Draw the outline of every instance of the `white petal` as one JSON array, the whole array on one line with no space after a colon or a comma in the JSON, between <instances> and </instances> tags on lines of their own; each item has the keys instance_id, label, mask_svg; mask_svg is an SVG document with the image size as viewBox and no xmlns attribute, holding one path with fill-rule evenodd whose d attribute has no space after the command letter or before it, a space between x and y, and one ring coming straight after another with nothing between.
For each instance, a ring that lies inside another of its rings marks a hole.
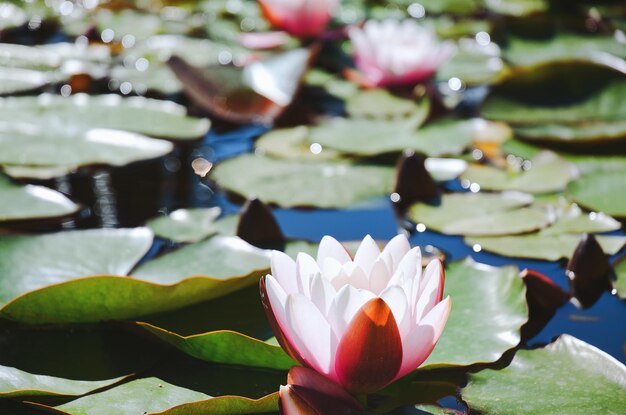
<instances>
[{"instance_id":1,"label":"white petal","mask_svg":"<svg viewBox=\"0 0 626 415\"><path fill-rule=\"evenodd\" d=\"M342 338L349 324L357 313L367 302L376 297L370 291L364 290L359 290L349 285L345 285L340 289L335 297L328 314L328 320L338 340Z\"/></svg>"},{"instance_id":2,"label":"white petal","mask_svg":"<svg viewBox=\"0 0 626 415\"><path fill-rule=\"evenodd\" d=\"M298 292L296 274L296 266L294 261L289 256L282 252L278 251L272 251L271 256L271 271L272 275L284 289L286 293L290 294Z\"/></svg>"},{"instance_id":3,"label":"white petal","mask_svg":"<svg viewBox=\"0 0 626 415\"><path fill-rule=\"evenodd\" d=\"M336 260L341 264L343 264L352 260L349 254L345 248L334 238L330 236L326 235L321 240L318 248L317 259L317 264L321 269L324 265L324 260L327 258L332 258Z\"/></svg>"},{"instance_id":4,"label":"white petal","mask_svg":"<svg viewBox=\"0 0 626 415\"><path fill-rule=\"evenodd\" d=\"M366 275L370 274L372 267L374 263L380 254L380 250L376 243L370 235L366 235L362 241L355 255L354 262L359 265Z\"/></svg>"},{"instance_id":5,"label":"white petal","mask_svg":"<svg viewBox=\"0 0 626 415\"><path fill-rule=\"evenodd\" d=\"M441 281L441 262L438 260L432 260L425 269L423 281L420 283L420 287L425 284L424 288L418 293L418 297L414 297L414 307L413 311L414 321L417 324L439 301L438 295Z\"/></svg>"},{"instance_id":6,"label":"white petal","mask_svg":"<svg viewBox=\"0 0 626 415\"><path fill-rule=\"evenodd\" d=\"M355 288L369 290L369 281L368 277L362 269L361 267L352 262L350 262L343 265L343 270L347 276L349 284Z\"/></svg>"},{"instance_id":7,"label":"white petal","mask_svg":"<svg viewBox=\"0 0 626 415\"><path fill-rule=\"evenodd\" d=\"M314 369L324 374L329 374L332 357L331 346L331 338L333 335L330 326L322 314L311 300L300 294L289 295L287 299L286 307L287 321L293 334L299 351L303 359Z\"/></svg>"},{"instance_id":8,"label":"white petal","mask_svg":"<svg viewBox=\"0 0 626 415\"><path fill-rule=\"evenodd\" d=\"M329 281L325 278L318 274L319 275L314 276L311 283L311 299L324 316L327 316L331 305L336 294L335 290Z\"/></svg>"},{"instance_id":9,"label":"white petal","mask_svg":"<svg viewBox=\"0 0 626 415\"><path fill-rule=\"evenodd\" d=\"M411 249L410 244L406 236L402 235L397 235L389 241L383 250L383 254L387 253L391 256L392 262L392 269L396 269L401 260Z\"/></svg>"},{"instance_id":10,"label":"white petal","mask_svg":"<svg viewBox=\"0 0 626 415\"><path fill-rule=\"evenodd\" d=\"M374 294L378 295L384 290L388 283L390 278L390 274L388 266L386 259L390 257L389 253L383 252L376 261L373 266L370 274L369 281L369 288Z\"/></svg>"},{"instance_id":11,"label":"white petal","mask_svg":"<svg viewBox=\"0 0 626 415\"><path fill-rule=\"evenodd\" d=\"M316 262L310 255L301 252L297 255L296 264L296 268L297 282L298 292L306 296L310 296L310 282L312 277L321 272Z\"/></svg>"},{"instance_id":12,"label":"white petal","mask_svg":"<svg viewBox=\"0 0 626 415\"><path fill-rule=\"evenodd\" d=\"M389 286L394 285L403 285L406 280L411 280L413 281L418 280L421 273L421 252L419 247L415 247L410 250L406 254L401 260L398 266L388 284Z\"/></svg>"},{"instance_id":13,"label":"white petal","mask_svg":"<svg viewBox=\"0 0 626 415\"><path fill-rule=\"evenodd\" d=\"M404 338L410 331L414 327L411 321L411 315L407 297L405 292L400 286L392 286L385 289L380 296L390 308L396 321L400 334L401 338Z\"/></svg>"}]
</instances>

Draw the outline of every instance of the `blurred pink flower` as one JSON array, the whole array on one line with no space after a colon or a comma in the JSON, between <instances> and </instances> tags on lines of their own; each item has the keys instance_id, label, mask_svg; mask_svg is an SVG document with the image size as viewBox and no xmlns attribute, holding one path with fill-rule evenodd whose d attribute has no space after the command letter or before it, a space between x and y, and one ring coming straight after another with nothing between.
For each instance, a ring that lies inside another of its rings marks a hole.
<instances>
[{"instance_id":1,"label":"blurred pink flower","mask_svg":"<svg viewBox=\"0 0 626 415\"><path fill-rule=\"evenodd\" d=\"M322 33L325 29L332 16L332 12L339 2L339 0L258 0L260 6L265 16L274 27L283 30L296 37L313 37Z\"/></svg>"},{"instance_id":2,"label":"blurred pink flower","mask_svg":"<svg viewBox=\"0 0 626 415\"><path fill-rule=\"evenodd\" d=\"M365 23L363 28L351 27L348 32L353 46L353 56L362 82L367 86L384 86L413 84L427 79L435 73L440 65L449 59L454 52L456 46L450 41L440 42L432 29L418 25L414 20L399 21L395 20L378 21L370 20Z\"/></svg>"},{"instance_id":3,"label":"blurred pink flower","mask_svg":"<svg viewBox=\"0 0 626 415\"><path fill-rule=\"evenodd\" d=\"M343 246L332 237L326 236L321 241L316 260L304 253L298 254L296 262L283 253L274 250L271 261L271 274L261 280L261 294L270 322L281 345L295 359L353 393L368 393L376 391L417 368L431 353L443 330L450 311L450 298L442 300L444 272L440 260L432 261L422 273L420 248L411 248L405 236L398 236L391 240L381 252L373 239L368 235L362 241L353 260Z\"/></svg>"}]
</instances>

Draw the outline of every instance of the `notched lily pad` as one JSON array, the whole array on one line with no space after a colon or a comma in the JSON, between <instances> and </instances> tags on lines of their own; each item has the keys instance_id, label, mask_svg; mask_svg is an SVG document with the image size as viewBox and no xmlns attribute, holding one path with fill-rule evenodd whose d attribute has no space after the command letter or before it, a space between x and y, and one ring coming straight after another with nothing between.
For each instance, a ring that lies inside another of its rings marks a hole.
<instances>
[{"instance_id":1,"label":"notched lily pad","mask_svg":"<svg viewBox=\"0 0 626 415\"><path fill-rule=\"evenodd\" d=\"M243 155L220 163L212 171L212 177L225 189L248 198L257 197L267 203L273 203L283 207L310 206L325 208L346 207L371 197L382 196L390 192L394 173L393 168L344 162L310 162L272 159L267 157L250 155ZM250 173L242 176L241 171L246 171Z\"/></svg>"},{"instance_id":2,"label":"notched lily pad","mask_svg":"<svg viewBox=\"0 0 626 415\"><path fill-rule=\"evenodd\" d=\"M607 414L620 414L626 406L626 367L608 354L588 344L564 333L555 343L541 349L518 351L511 364L506 368L497 371L489 369L471 375L468 385L463 389L462 396L471 409L486 413L495 413L505 415L540 413L564 413L575 415L600 412ZM569 391L564 395L563 390Z\"/></svg>"},{"instance_id":3,"label":"notched lily pad","mask_svg":"<svg viewBox=\"0 0 626 415\"><path fill-rule=\"evenodd\" d=\"M154 232L156 236L176 242L197 242L217 232L214 223L222 211L218 206L213 208L178 209L167 215L150 220L146 225Z\"/></svg>"},{"instance_id":4,"label":"notched lily pad","mask_svg":"<svg viewBox=\"0 0 626 415\"><path fill-rule=\"evenodd\" d=\"M28 185L22 186L13 183L7 178L0 174L0 198L3 202L0 205L0 223L8 221L15 221L29 219L38 219L60 217L70 215L77 212L79 207L69 199L62 194L46 187L34 185Z\"/></svg>"},{"instance_id":5,"label":"notched lily pad","mask_svg":"<svg viewBox=\"0 0 626 415\"><path fill-rule=\"evenodd\" d=\"M470 259L451 264L446 271L446 282L444 290L444 296L450 295L452 302L452 310L442 336L435 348L422 367L428 368L438 366L465 366L477 363L493 362L499 359L504 352L516 346L520 340L520 329L528 317L528 308L526 302L526 289L520 276L518 268L514 266L500 267L493 267L475 262Z\"/></svg>"}]
</instances>

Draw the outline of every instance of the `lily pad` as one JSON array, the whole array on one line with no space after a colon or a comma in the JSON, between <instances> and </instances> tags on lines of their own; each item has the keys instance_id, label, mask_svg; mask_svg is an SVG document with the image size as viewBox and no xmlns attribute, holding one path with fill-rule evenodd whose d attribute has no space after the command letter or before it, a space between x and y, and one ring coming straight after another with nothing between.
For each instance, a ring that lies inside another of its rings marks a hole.
<instances>
[{"instance_id":1,"label":"lily pad","mask_svg":"<svg viewBox=\"0 0 626 415\"><path fill-rule=\"evenodd\" d=\"M33 374L11 367L0 365L0 399L5 398L44 396L78 396L114 384L123 378L97 381L85 381L65 379L57 377Z\"/></svg>"},{"instance_id":2,"label":"lily pad","mask_svg":"<svg viewBox=\"0 0 626 415\"><path fill-rule=\"evenodd\" d=\"M468 385L462 390L463 397L471 409L490 414L566 413L572 415L595 413L612 414L616 415L622 413L626 403L626 367L608 354L574 337L564 334L554 343L542 349L518 351L509 367L499 370L487 370L471 375Z\"/></svg>"},{"instance_id":3,"label":"lily pad","mask_svg":"<svg viewBox=\"0 0 626 415\"><path fill-rule=\"evenodd\" d=\"M579 175L577 169L572 165L551 152L542 152L531 159L531 166L529 170L518 172L509 172L491 166L471 165L463 175L462 178L478 184L481 189L497 191L512 190L530 193L550 193L564 190L568 183Z\"/></svg>"},{"instance_id":4,"label":"lily pad","mask_svg":"<svg viewBox=\"0 0 626 415\"><path fill-rule=\"evenodd\" d=\"M622 58L626 58L626 48L615 37L598 35L592 36L585 36L563 33L547 39L529 39L517 37L513 37L508 40L507 47L504 51L505 58L515 66L530 66L552 61L587 60L601 62L611 59L611 55Z\"/></svg>"},{"instance_id":5,"label":"lily pad","mask_svg":"<svg viewBox=\"0 0 626 415\"><path fill-rule=\"evenodd\" d=\"M581 238L581 235L573 234L547 234L539 233L527 235L495 237L477 237L465 238L465 242L471 246L478 245L484 250L508 257L525 258L552 261L556 261L563 258L569 258L573 253ZM612 255L618 252L626 243L626 237L618 236L604 236L600 235L595 237L606 254Z\"/></svg>"},{"instance_id":6,"label":"lily pad","mask_svg":"<svg viewBox=\"0 0 626 415\"><path fill-rule=\"evenodd\" d=\"M273 130L263 135L256 141L255 146L256 151L269 156L278 158L298 160L333 160L341 157L341 153L327 148L322 147L319 143L315 144L308 141L308 137L310 133L310 128L306 126L298 126L298 127L279 129Z\"/></svg>"},{"instance_id":7,"label":"lily pad","mask_svg":"<svg viewBox=\"0 0 626 415\"><path fill-rule=\"evenodd\" d=\"M531 207L527 208L492 212L488 214L471 217L466 217L454 220L442 227L440 231L445 234L460 235L508 235L525 233L544 228L551 224L553 220L553 216L546 210Z\"/></svg>"},{"instance_id":8,"label":"lily pad","mask_svg":"<svg viewBox=\"0 0 626 415\"><path fill-rule=\"evenodd\" d=\"M481 45L473 39L459 39L457 53L448 61L442 64L436 75L437 80L446 82L453 77L460 79L465 84L471 86L486 84L495 81L505 67L500 55L500 49L496 44L492 43L485 45Z\"/></svg>"},{"instance_id":9,"label":"lily pad","mask_svg":"<svg viewBox=\"0 0 626 415\"><path fill-rule=\"evenodd\" d=\"M410 219L417 223L422 223L433 230L441 232L455 222L480 217L491 217L494 213L513 211L530 204L533 199L531 195L515 192L505 192L501 194L475 193L455 193L442 195L440 205L434 206L423 203L419 203L412 206L408 213ZM501 225L507 227L506 222Z\"/></svg>"},{"instance_id":10,"label":"lily pad","mask_svg":"<svg viewBox=\"0 0 626 415\"><path fill-rule=\"evenodd\" d=\"M0 66L7 68L21 68L34 70L47 71L59 70L64 73L71 72L66 69L77 61L107 64L111 59L110 52L108 47L104 45L95 45L85 46L75 43L61 42L43 45L30 46L6 43L0 43Z\"/></svg>"},{"instance_id":11,"label":"lily pad","mask_svg":"<svg viewBox=\"0 0 626 415\"><path fill-rule=\"evenodd\" d=\"M27 292L87 275L103 274L126 275L145 254L151 246L153 237L152 232L145 228L134 229L106 229L70 231L34 236L0 236L0 303L4 303Z\"/></svg>"},{"instance_id":12,"label":"lily pad","mask_svg":"<svg viewBox=\"0 0 626 415\"><path fill-rule=\"evenodd\" d=\"M626 182L626 170L616 170L616 171L592 173L584 176L568 185L567 190L568 197L580 205L590 209L603 212L609 215L621 218L626 218L626 194L624 191L624 186Z\"/></svg>"},{"instance_id":13,"label":"lily pad","mask_svg":"<svg viewBox=\"0 0 626 415\"><path fill-rule=\"evenodd\" d=\"M135 271L133 278L105 275L73 279L25 293L0 309L0 316L28 324L91 323L109 320L135 319L139 317L172 310L218 297L258 282L258 278L268 270L269 260L267 251L260 250L235 237L216 236L205 241L190 245L156 259L146 262ZM83 275L102 274L101 271L88 273ZM6 297L18 290L13 289ZM81 255L85 259L91 256ZM119 242L115 251L119 250Z\"/></svg>"},{"instance_id":14,"label":"lily pad","mask_svg":"<svg viewBox=\"0 0 626 415\"><path fill-rule=\"evenodd\" d=\"M538 13L546 12L549 8L549 1L545 0L485 0L485 6L491 11L495 13L518 17L522 17Z\"/></svg>"},{"instance_id":15,"label":"lily pad","mask_svg":"<svg viewBox=\"0 0 626 415\"><path fill-rule=\"evenodd\" d=\"M93 394L73 401L54 408L62 413L72 415L115 415L124 413L173 415L195 413L209 413L217 415L236 414L248 414L270 412L277 411L277 393L257 400L233 396L226 396L214 398L206 394L174 385L157 378L142 378L99 393Z\"/></svg>"},{"instance_id":16,"label":"lily pad","mask_svg":"<svg viewBox=\"0 0 626 415\"><path fill-rule=\"evenodd\" d=\"M197 242L217 232L213 224L222 211L218 206L213 208L180 209L171 213L167 216L160 217L150 220L146 225L158 236L176 242Z\"/></svg>"},{"instance_id":17,"label":"lily pad","mask_svg":"<svg viewBox=\"0 0 626 415\"><path fill-rule=\"evenodd\" d=\"M555 124L545 124L533 126L523 126L515 128L516 136L528 141L551 141L571 145L601 144L605 142L609 142L618 141L626 139L626 122L622 121L613 121L611 122L594 122L577 125Z\"/></svg>"},{"instance_id":18,"label":"lily pad","mask_svg":"<svg viewBox=\"0 0 626 415\"><path fill-rule=\"evenodd\" d=\"M443 333L433 352L422 366L426 368L437 366L462 366L497 361L504 352L516 346L520 340L520 328L528 319L528 307L526 303L526 289L516 266L508 266L499 268L477 263L470 259L454 263L446 270L444 296L450 295L452 299L452 310Z\"/></svg>"},{"instance_id":19,"label":"lily pad","mask_svg":"<svg viewBox=\"0 0 626 415\"><path fill-rule=\"evenodd\" d=\"M626 299L626 260L623 258L621 258L614 268L615 269L615 273L617 277L616 281L613 281L613 286L617 292L620 298Z\"/></svg>"},{"instance_id":20,"label":"lily pad","mask_svg":"<svg viewBox=\"0 0 626 415\"><path fill-rule=\"evenodd\" d=\"M61 193L43 186L31 185L21 186L13 183L5 177L0 174L0 197L3 201L0 205L0 222L30 219L35 219L59 217L70 215L78 211L79 207Z\"/></svg>"},{"instance_id":21,"label":"lily pad","mask_svg":"<svg viewBox=\"0 0 626 415\"><path fill-rule=\"evenodd\" d=\"M273 203L283 207L310 206L325 208L333 208L346 207L368 198L385 195L392 189L393 168L344 162L309 162L273 159L261 156L243 155L223 162L212 169L212 176L223 188L248 198L255 196L268 203ZM251 174L242 175L241 171L246 171Z\"/></svg>"},{"instance_id":22,"label":"lily pad","mask_svg":"<svg viewBox=\"0 0 626 415\"><path fill-rule=\"evenodd\" d=\"M477 120L458 121L454 120L442 120L427 125L417 130L415 122L405 120L387 121L360 119L348 119L337 118L328 121L313 128L309 137L309 141L318 143L325 147L347 153L365 156L372 156L385 153L400 152L406 149L411 149L431 156L458 155L471 145L477 126Z\"/></svg>"},{"instance_id":23,"label":"lily pad","mask_svg":"<svg viewBox=\"0 0 626 415\"><path fill-rule=\"evenodd\" d=\"M232 364L280 370L287 370L297 363L286 354L279 346L273 345L233 331L223 330L189 336L182 336L146 323L138 323L144 328L159 338L186 353L194 357L208 362Z\"/></svg>"},{"instance_id":24,"label":"lily pad","mask_svg":"<svg viewBox=\"0 0 626 415\"><path fill-rule=\"evenodd\" d=\"M574 234L608 232L621 229L621 223L606 214L597 212L583 213L578 206L574 204L566 208L557 208L556 212L557 218L555 222L549 227L540 232L544 235L552 235L564 233L576 233Z\"/></svg>"},{"instance_id":25,"label":"lily pad","mask_svg":"<svg viewBox=\"0 0 626 415\"><path fill-rule=\"evenodd\" d=\"M204 135L209 130L210 122L206 119L195 119L187 116L185 107L168 101L162 101L140 97L123 98L118 95L89 96L84 94L78 94L68 97L46 94L35 97L9 97L0 99L0 131L4 130L10 125L10 131L14 131L19 125L26 129L38 127L50 131L57 131L61 134L76 134L77 132L96 128L106 128L117 129L170 139L196 139Z\"/></svg>"},{"instance_id":26,"label":"lily pad","mask_svg":"<svg viewBox=\"0 0 626 415\"><path fill-rule=\"evenodd\" d=\"M554 62L514 71L494 88L483 104L481 115L488 119L504 121L519 124L566 123L577 124L590 121L623 121L626 116L626 106L622 98L626 92L626 78L622 72L603 65L581 62ZM586 79L583 84L580 79Z\"/></svg>"},{"instance_id":27,"label":"lily pad","mask_svg":"<svg viewBox=\"0 0 626 415\"><path fill-rule=\"evenodd\" d=\"M383 89L370 89L360 91L346 100L346 110L349 115L353 117L382 118L395 118L408 116L412 116L418 119L417 125L421 125L427 119L430 109L430 103L429 98L425 97L416 102L412 100L395 96Z\"/></svg>"},{"instance_id":28,"label":"lily pad","mask_svg":"<svg viewBox=\"0 0 626 415\"><path fill-rule=\"evenodd\" d=\"M19 68L6 68L0 67L0 95L5 95L31 91L42 87L50 83L61 81L64 77L55 75L54 73L50 73Z\"/></svg>"}]
</instances>

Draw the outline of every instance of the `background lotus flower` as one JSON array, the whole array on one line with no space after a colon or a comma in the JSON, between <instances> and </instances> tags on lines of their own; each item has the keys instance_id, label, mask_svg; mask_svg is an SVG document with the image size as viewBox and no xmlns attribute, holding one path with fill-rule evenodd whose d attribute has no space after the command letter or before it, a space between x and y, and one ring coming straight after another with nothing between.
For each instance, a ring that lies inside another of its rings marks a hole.
<instances>
[{"instance_id":1,"label":"background lotus flower","mask_svg":"<svg viewBox=\"0 0 626 415\"><path fill-rule=\"evenodd\" d=\"M391 240L382 252L370 235L364 238L353 260L343 246L331 237L325 236L320 243L317 260L304 253L299 253L295 262L283 253L274 250L271 261L271 274L261 280L261 295L270 322L281 345L295 359L354 393L374 392L418 367L430 354L442 332L450 311L450 298L442 301L444 269L439 260L433 261L421 273L421 254L419 248L411 248L405 236L398 236Z\"/></svg>"},{"instance_id":2,"label":"background lotus flower","mask_svg":"<svg viewBox=\"0 0 626 415\"><path fill-rule=\"evenodd\" d=\"M331 17L332 12L339 2L339 0L258 0L261 8L266 17L274 27L284 30L290 34L297 37L311 37L316 36L323 32Z\"/></svg>"},{"instance_id":3,"label":"background lotus flower","mask_svg":"<svg viewBox=\"0 0 626 415\"><path fill-rule=\"evenodd\" d=\"M348 33L353 45L353 56L362 82L367 86L382 86L410 84L425 80L433 75L441 64L450 58L454 52L455 48L452 42L440 42L431 28L420 26L413 20L399 21L395 20L377 21L370 20L365 23L363 28L351 27Z\"/></svg>"}]
</instances>

